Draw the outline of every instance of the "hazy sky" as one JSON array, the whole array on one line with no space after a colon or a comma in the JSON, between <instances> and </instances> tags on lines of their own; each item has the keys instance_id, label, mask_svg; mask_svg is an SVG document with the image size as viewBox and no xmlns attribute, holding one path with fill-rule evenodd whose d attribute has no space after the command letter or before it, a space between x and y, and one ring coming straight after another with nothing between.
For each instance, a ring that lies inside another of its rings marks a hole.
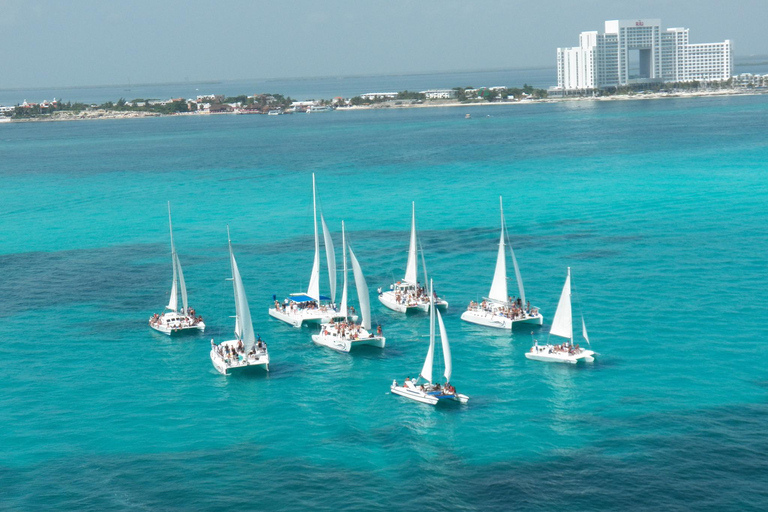
<instances>
[{"instance_id":1,"label":"hazy sky","mask_svg":"<svg viewBox=\"0 0 768 512\"><path fill-rule=\"evenodd\" d=\"M735 56L768 54L768 0L546 0L542 1L498 0L293 0L271 1L224 0L210 1L147 0L0 0L0 88L125 84L259 78L385 74L555 66L555 48L577 45L579 31L601 30L606 19L661 18L663 27L683 26L691 29L691 43L733 40Z\"/></svg>"}]
</instances>

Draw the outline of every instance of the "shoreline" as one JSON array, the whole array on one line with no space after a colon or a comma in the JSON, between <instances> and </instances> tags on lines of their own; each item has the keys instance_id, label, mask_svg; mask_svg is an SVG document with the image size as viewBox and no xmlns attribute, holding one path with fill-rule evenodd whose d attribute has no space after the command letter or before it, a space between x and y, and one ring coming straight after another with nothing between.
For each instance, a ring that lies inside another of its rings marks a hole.
<instances>
[{"instance_id":1,"label":"shoreline","mask_svg":"<svg viewBox=\"0 0 768 512\"><path fill-rule=\"evenodd\" d=\"M703 91L668 93L648 93L602 96L593 97L589 96L547 98L543 99L526 99L518 101L472 102L459 102L447 100L433 100L422 103L407 103L403 100L379 103L379 104L338 107L335 111L381 110L396 109L441 108L524 105L547 103L578 102L597 101L601 102L654 100L722 96L752 96L768 94L768 90L756 90L725 89L714 91ZM156 112L134 111L119 111L98 109L93 111L61 111L32 118L24 119L12 119L1 124L37 122L56 122L83 121L105 119L138 119L150 117L174 117L224 115L263 115L238 112L229 112L201 113L197 112L168 114L161 114Z\"/></svg>"}]
</instances>

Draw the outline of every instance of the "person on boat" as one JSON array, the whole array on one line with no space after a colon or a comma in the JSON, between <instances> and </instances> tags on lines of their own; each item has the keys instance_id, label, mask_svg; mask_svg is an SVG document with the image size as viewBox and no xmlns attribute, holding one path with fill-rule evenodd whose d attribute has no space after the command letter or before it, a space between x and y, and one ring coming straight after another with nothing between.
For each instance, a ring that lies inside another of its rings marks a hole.
<instances>
[{"instance_id":1,"label":"person on boat","mask_svg":"<svg viewBox=\"0 0 768 512\"><path fill-rule=\"evenodd\" d=\"M378 336L382 336L383 331L381 325L378 325L377 328L377 334Z\"/></svg>"}]
</instances>

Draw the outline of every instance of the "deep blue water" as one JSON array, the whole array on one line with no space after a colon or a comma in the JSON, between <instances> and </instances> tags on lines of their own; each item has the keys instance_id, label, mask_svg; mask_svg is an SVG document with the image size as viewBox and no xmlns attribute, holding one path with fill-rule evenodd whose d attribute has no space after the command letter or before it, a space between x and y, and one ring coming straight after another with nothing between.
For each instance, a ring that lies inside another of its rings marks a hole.
<instances>
[{"instance_id":1,"label":"deep blue water","mask_svg":"<svg viewBox=\"0 0 768 512\"><path fill-rule=\"evenodd\" d=\"M539 88L546 88L557 83L556 67L540 68L396 75L352 76L334 76L326 77L211 81L202 83L192 82L169 84L146 84L93 87L55 87L26 90L18 89L0 89L0 105L16 105L26 100L33 102L56 98L74 102L101 103L108 101L116 102L120 97L130 100L140 98L145 99L194 98L198 95L219 94L235 96L243 94L250 95L258 93L278 93L298 100L321 99L331 99L337 96L350 97L372 92L396 92L405 90L418 91L435 88L472 87L492 87L497 86L520 87L526 84Z\"/></svg>"},{"instance_id":2,"label":"deep blue water","mask_svg":"<svg viewBox=\"0 0 768 512\"><path fill-rule=\"evenodd\" d=\"M759 96L620 102L589 102L413 110L336 112L315 116L224 116L0 125L0 318L0 509L156 510L284 509L521 510L763 510L768 507L766 328L768 225L768 98ZM445 323L452 342L455 386L473 398L466 407L427 407L388 394L391 379L417 375L426 352L427 316L402 317L374 303L374 317L388 335L388 347L341 354L311 344L309 329L295 329L267 317L269 300L307 287L312 257L311 172L316 172L320 205L339 243L342 219L372 290L403 274L413 200L428 266L439 292L451 302ZM526 360L532 330L490 331L458 320L467 302L488 293L497 251L499 194L504 196L508 227L531 302L542 309L546 324L533 335L545 340L568 266L598 360L572 368ZM257 331L270 343L271 373L225 377L215 373L208 356L209 340L231 337L233 311L225 226L229 225ZM210 326L204 335L170 339L150 331L145 320L165 305L172 277L165 201L172 201L175 237L192 303Z\"/></svg>"}]
</instances>

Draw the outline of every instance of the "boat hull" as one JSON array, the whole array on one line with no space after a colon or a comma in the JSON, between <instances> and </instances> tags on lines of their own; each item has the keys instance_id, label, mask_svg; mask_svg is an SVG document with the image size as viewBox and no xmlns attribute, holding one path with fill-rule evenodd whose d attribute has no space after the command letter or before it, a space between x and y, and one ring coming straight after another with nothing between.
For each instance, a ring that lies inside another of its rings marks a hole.
<instances>
[{"instance_id":1,"label":"boat hull","mask_svg":"<svg viewBox=\"0 0 768 512\"><path fill-rule=\"evenodd\" d=\"M204 322L198 322L194 323L187 317L175 316L171 318L167 314L160 317L160 321L156 321L151 317L149 320L149 326L156 331L167 335L172 336L197 332L203 332L205 328ZM177 323L177 319L181 319Z\"/></svg>"},{"instance_id":2,"label":"boat hull","mask_svg":"<svg viewBox=\"0 0 768 512\"><path fill-rule=\"evenodd\" d=\"M385 337L378 336L354 339L342 338L338 336L326 335L321 333L311 336L313 342L320 345L342 352L348 352L355 347L366 345L380 348L384 348L386 341Z\"/></svg>"},{"instance_id":3,"label":"boat hull","mask_svg":"<svg viewBox=\"0 0 768 512\"><path fill-rule=\"evenodd\" d=\"M552 350L552 346L545 346L543 347L532 347L530 351L525 353L526 358L539 361L560 363L575 364L580 361L589 362L593 362L595 358L595 353L591 350L581 350L577 353L571 354L567 352L559 352Z\"/></svg>"},{"instance_id":4,"label":"boat hull","mask_svg":"<svg viewBox=\"0 0 768 512\"><path fill-rule=\"evenodd\" d=\"M469 401L469 397L465 395L456 393L454 394L443 394L439 392L425 392L416 387L407 385L400 386L394 381L390 389L392 393L418 402L430 405L436 405L441 402L457 402L465 404Z\"/></svg>"},{"instance_id":5,"label":"boat hull","mask_svg":"<svg viewBox=\"0 0 768 512\"><path fill-rule=\"evenodd\" d=\"M267 352L261 353L254 356L246 357L235 362L230 359L225 359L213 349L210 352L210 358L215 369L220 373L224 375L228 375L234 372L240 373L251 370L263 369L265 371L269 371L269 356ZM221 345L228 343L237 343L236 339L234 342L225 342Z\"/></svg>"},{"instance_id":6,"label":"boat hull","mask_svg":"<svg viewBox=\"0 0 768 512\"><path fill-rule=\"evenodd\" d=\"M339 320L345 318L345 316L333 310L328 310L324 311L320 310L304 311L293 312L284 310L278 310L274 308L270 308L268 312L270 316L293 326L299 328L303 325L317 325L330 322L332 320ZM357 321L357 315L349 317L354 321Z\"/></svg>"},{"instance_id":7,"label":"boat hull","mask_svg":"<svg viewBox=\"0 0 768 512\"><path fill-rule=\"evenodd\" d=\"M405 304L397 302L395 294L391 291L387 291L378 296L380 302L389 309L399 312L408 314L420 312L429 312L429 300L413 302ZM438 299L435 304L438 310L445 311L448 307L448 302L442 299Z\"/></svg>"},{"instance_id":8,"label":"boat hull","mask_svg":"<svg viewBox=\"0 0 768 512\"><path fill-rule=\"evenodd\" d=\"M522 324L543 325L543 316L540 314L523 318L512 319L499 315L495 315L491 313L468 310L461 315L461 319L467 322L494 328L505 329L512 329L515 324Z\"/></svg>"}]
</instances>

